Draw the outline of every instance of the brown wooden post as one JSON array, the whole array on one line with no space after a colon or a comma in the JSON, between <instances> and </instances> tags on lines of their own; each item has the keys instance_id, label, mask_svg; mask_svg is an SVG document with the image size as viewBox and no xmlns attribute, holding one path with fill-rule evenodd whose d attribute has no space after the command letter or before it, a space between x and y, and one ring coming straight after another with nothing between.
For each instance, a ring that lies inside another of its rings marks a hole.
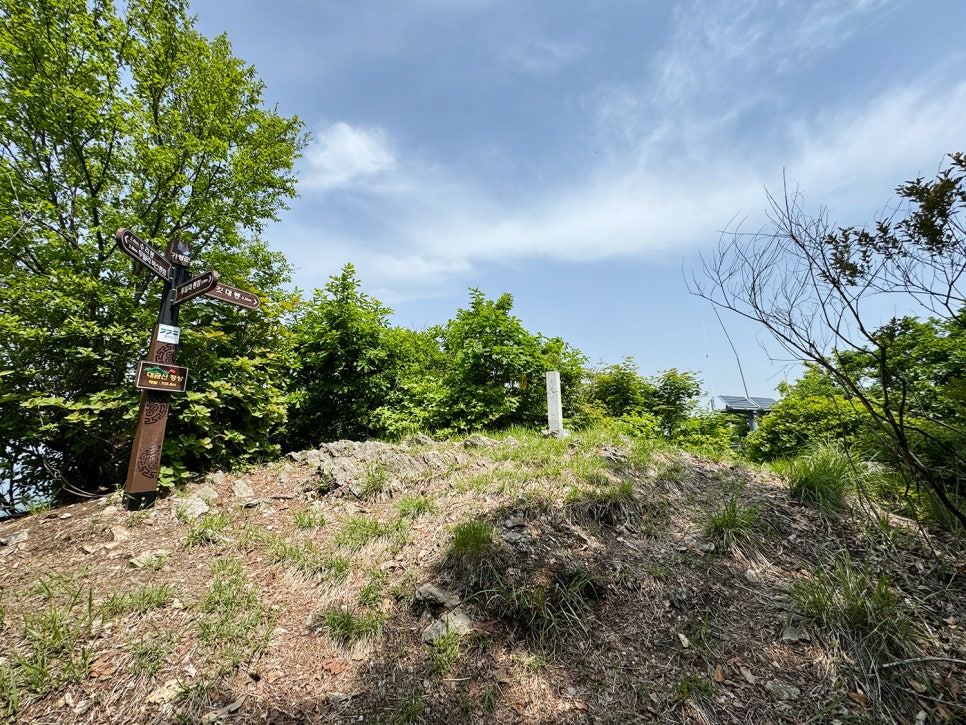
<instances>
[{"instance_id":1,"label":"brown wooden post","mask_svg":"<svg viewBox=\"0 0 966 725\"><path fill-rule=\"evenodd\" d=\"M121 228L114 235L122 251L164 281L158 322L153 331L146 360L140 362L137 367L136 385L142 389L137 426L124 489L125 506L130 510L150 507L156 499L161 456L172 391L184 392L188 371L175 365L180 337L178 322L180 304L204 295L213 299L249 309L257 309L260 305L259 297L249 292L219 283L219 274L212 270L189 279L190 249L184 244L172 239L164 256L129 230Z\"/></svg>"},{"instance_id":2,"label":"brown wooden post","mask_svg":"<svg viewBox=\"0 0 966 725\"><path fill-rule=\"evenodd\" d=\"M160 390L142 390L136 430L124 490L125 506L130 510L140 509L152 506L157 496L157 482L170 403L171 393ZM187 247L174 240L169 245L166 258L170 265L170 277L164 284L158 322L153 331L146 360L170 366L176 363L180 333L178 326L179 305L174 302L175 290L188 279L188 265L190 261Z\"/></svg>"}]
</instances>

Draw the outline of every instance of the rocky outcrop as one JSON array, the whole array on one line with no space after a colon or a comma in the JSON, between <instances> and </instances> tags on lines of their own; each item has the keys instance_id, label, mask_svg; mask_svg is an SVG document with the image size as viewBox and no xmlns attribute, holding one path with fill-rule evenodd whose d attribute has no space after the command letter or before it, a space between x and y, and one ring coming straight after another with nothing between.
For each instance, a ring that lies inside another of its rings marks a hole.
<instances>
[{"instance_id":1,"label":"rocky outcrop","mask_svg":"<svg viewBox=\"0 0 966 725\"><path fill-rule=\"evenodd\" d=\"M393 445L375 441L357 442L345 440L322 444L319 449L290 453L289 457L293 462L305 464L313 468L318 478L318 487L327 491L345 489L361 499L375 491L393 492L403 490L406 483L428 477L445 474L468 460L466 455L457 449L437 448L420 451L418 447L426 445L420 440L414 441L414 445Z\"/></svg>"}]
</instances>

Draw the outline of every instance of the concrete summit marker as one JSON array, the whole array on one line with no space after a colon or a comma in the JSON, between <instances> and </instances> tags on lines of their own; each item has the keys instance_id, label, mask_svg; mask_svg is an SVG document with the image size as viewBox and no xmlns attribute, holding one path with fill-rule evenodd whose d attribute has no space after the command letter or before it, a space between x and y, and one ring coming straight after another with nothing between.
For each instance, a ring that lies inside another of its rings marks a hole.
<instances>
[{"instance_id":1,"label":"concrete summit marker","mask_svg":"<svg viewBox=\"0 0 966 725\"><path fill-rule=\"evenodd\" d=\"M125 505L129 510L152 506L157 494L157 483L171 393L186 391L188 369L175 365L180 339L178 323L180 304L203 295L249 309L255 309L260 305L258 297L249 292L220 284L218 272L207 271L189 279L190 249L187 244L174 239L169 243L166 255L161 255L153 246L142 240L129 230L122 228L117 230L115 237L120 249L164 281L158 321L153 331L146 359L138 362L135 383L141 391L138 419L124 490Z\"/></svg>"},{"instance_id":2,"label":"concrete summit marker","mask_svg":"<svg viewBox=\"0 0 966 725\"><path fill-rule=\"evenodd\" d=\"M543 433L550 437L568 438L571 433L563 427L561 388L559 371L547 371L546 376L546 384L548 411L548 430Z\"/></svg>"}]
</instances>

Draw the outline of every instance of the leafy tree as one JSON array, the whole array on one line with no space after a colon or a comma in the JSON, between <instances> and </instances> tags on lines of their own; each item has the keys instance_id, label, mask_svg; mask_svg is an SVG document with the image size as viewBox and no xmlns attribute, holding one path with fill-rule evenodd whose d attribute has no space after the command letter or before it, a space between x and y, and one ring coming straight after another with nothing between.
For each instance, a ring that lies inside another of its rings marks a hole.
<instances>
[{"instance_id":1,"label":"leafy tree","mask_svg":"<svg viewBox=\"0 0 966 725\"><path fill-rule=\"evenodd\" d=\"M511 294L503 294L496 301L488 300L480 290L472 289L470 308L458 310L456 317L436 331L446 363L443 379L443 395L440 405L441 418L436 423L437 429L468 430L539 424L546 419L545 373L550 370L560 370L562 390L567 391L565 415L572 411L577 399L577 389L582 373L583 355L558 338L549 339L527 331L519 319L509 313L514 302Z\"/></svg>"},{"instance_id":2,"label":"leafy tree","mask_svg":"<svg viewBox=\"0 0 966 725\"><path fill-rule=\"evenodd\" d=\"M388 354L393 363L388 372L388 390L382 404L373 412L373 424L378 436L393 439L399 439L409 434L421 432L431 433L438 431L441 421L447 418L445 407L448 396L443 377L448 361L442 350L437 336L438 328L420 331L399 327L388 329L384 339Z\"/></svg>"},{"instance_id":3,"label":"leafy tree","mask_svg":"<svg viewBox=\"0 0 966 725\"><path fill-rule=\"evenodd\" d=\"M680 372L676 369L672 368L649 380L651 388L646 397L645 408L657 417L665 437L673 440L679 431L694 411L701 393L701 384L695 373L690 371Z\"/></svg>"},{"instance_id":4,"label":"leafy tree","mask_svg":"<svg viewBox=\"0 0 966 725\"><path fill-rule=\"evenodd\" d=\"M589 398L600 404L609 416L615 417L642 412L647 408L646 403L653 393L653 388L639 373L636 365L631 357L625 357L621 362L595 371L591 374L589 384Z\"/></svg>"},{"instance_id":5,"label":"leafy tree","mask_svg":"<svg viewBox=\"0 0 966 725\"><path fill-rule=\"evenodd\" d=\"M694 412L701 390L701 384L694 373L689 371L681 372L673 368L658 375L647 378L641 376L632 358L627 357L620 363L592 372L589 384L589 396L591 400L602 405L607 414L613 417L646 415L652 418L660 433L672 441Z\"/></svg>"},{"instance_id":6,"label":"leafy tree","mask_svg":"<svg viewBox=\"0 0 966 725\"><path fill-rule=\"evenodd\" d=\"M280 451L278 437L287 420L288 391L286 383L295 364L291 333L282 321L297 305L296 300L283 298L262 304L257 315L248 314L228 305L204 304L198 309L190 327L183 328L182 337L186 353L178 360L190 369L189 389L172 399L172 435L166 436L161 472L171 481L183 478L196 471L249 463L276 456Z\"/></svg>"},{"instance_id":7,"label":"leafy tree","mask_svg":"<svg viewBox=\"0 0 966 725\"><path fill-rule=\"evenodd\" d=\"M844 395L841 389L826 375L813 365L809 365L801 378L793 384L783 382L778 385L781 398L761 421L757 430L747 435L744 452L752 461L762 462L795 457L819 442L836 442L848 447L855 443L865 418L864 411Z\"/></svg>"},{"instance_id":8,"label":"leafy tree","mask_svg":"<svg viewBox=\"0 0 966 725\"><path fill-rule=\"evenodd\" d=\"M373 416L390 390L390 372L393 362L387 342L390 329L388 321L391 310L362 291L353 266L347 263L340 275L332 277L323 290L316 290L314 297L300 312L294 325L296 365L291 417L286 448L317 446L320 441L342 438L369 438L379 431Z\"/></svg>"},{"instance_id":9,"label":"leafy tree","mask_svg":"<svg viewBox=\"0 0 966 725\"><path fill-rule=\"evenodd\" d=\"M840 362L857 378L862 378L869 397L883 405L888 401L903 412L909 447L919 460L932 471L953 491L964 492L964 474L961 469L962 460L950 451L961 453L966 447L966 330L961 317L944 320L930 319L923 321L910 318L894 319L879 329L879 342L887 351L888 363L884 368L871 360L868 355L844 351ZM877 456L897 466L903 465L890 441L880 435L871 437L867 445Z\"/></svg>"},{"instance_id":10,"label":"leafy tree","mask_svg":"<svg viewBox=\"0 0 966 725\"><path fill-rule=\"evenodd\" d=\"M524 411L520 410L526 389L542 371L539 338L526 331L520 320L510 314L514 298L508 292L495 301L488 300L480 290L470 290L471 303L469 309L461 309L439 332L441 347L447 359L447 368L444 375L445 396L442 407L445 418L438 423L439 427L451 427L458 430L467 430L508 426L522 421Z\"/></svg>"},{"instance_id":11,"label":"leafy tree","mask_svg":"<svg viewBox=\"0 0 966 725\"><path fill-rule=\"evenodd\" d=\"M934 180L919 178L898 187L899 204L891 216L879 220L872 228L833 228L824 211L813 217L805 212L802 194L787 192L781 199L771 198L771 226L755 234L736 232L724 235L718 250L704 265L704 281L694 280L693 291L716 304L760 323L797 359L812 362L829 376L848 398L864 409L883 446L912 487L924 486L960 525L966 526L966 513L957 498L966 490L966 432L958 412L951 417L925 404L916 366L909 365L909 323L905 318L883 322L871 310L893 307L935 317L946 335L957 334L966 323L966 293L962 282L966 273L966 154L954 153ZM952 394L961 385L955 377L948 382ZM924 456L923 446L942 453Z\"/></svg>"},{"instance_id":12,"label":"leafy tree","mask_svg":"<svg viewBox=\"0 0 966 725\"><path fill-rule=\"evenodd\" d=\"M195 269L216 268L226 280L277 298L288 266L256 236L295 193L292 166L302 146L301 123L262 106L263 85L252 68L233 56L225 36L209 40L198 32L183 0L127 0L119 11L110 0L5 0L0 11L0 298L0 404L5 508L26 496L93 490L120 481L130 443L136 399L130 380L133 363L143 355L156 310L160 282L117 250L113 232L123 225L161 248L174 235L194 243ZM204 372L211 379L238 380L228 345L243 342L239 354L264 370L274 369L276 351L249 342L249 335L264 334L265 321L238 311L209 312L201 301L183 308L181 324L190 329L194 320L221 319L230 332L215 358L191 348L211 341L186 336L182 361L202 359L217 366ZM266 399L241 400L228 396L212 402L229 428L271 425L274 415L265 415ZM169 426L169 440L176 450L180 422L174 417Z\"/></svg>"}]
</instances>

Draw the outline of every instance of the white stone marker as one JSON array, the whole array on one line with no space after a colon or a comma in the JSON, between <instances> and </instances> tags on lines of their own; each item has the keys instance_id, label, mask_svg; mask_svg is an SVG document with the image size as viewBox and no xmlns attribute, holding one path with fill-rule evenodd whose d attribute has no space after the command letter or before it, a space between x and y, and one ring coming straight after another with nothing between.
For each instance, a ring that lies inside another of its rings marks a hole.
<instances>
[{"instance_id":1,"label":"white stone marker","mask_svg":"<svg viewBox=\"0 0 966 725\"><path fill-rule=\"evenodd\" d=\"M563 427L562 404L560 382L560 376L558 371L548 371L546 374L546 383L548 410L548 430L544 432L546 435L556 437L565 438L569 436L569 432Z\"/></svg>"}]
</instances>

